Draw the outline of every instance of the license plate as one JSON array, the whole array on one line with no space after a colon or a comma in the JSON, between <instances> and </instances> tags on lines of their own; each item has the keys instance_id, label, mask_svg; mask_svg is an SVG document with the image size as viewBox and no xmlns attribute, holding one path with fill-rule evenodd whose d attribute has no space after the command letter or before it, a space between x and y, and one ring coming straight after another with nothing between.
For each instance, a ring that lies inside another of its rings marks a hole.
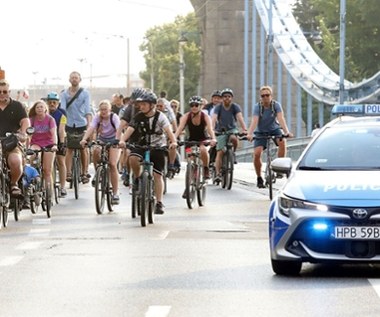
<instances>
[{"instance_id":1,"label":"license plate","mask_svg":"<svg viewBox=\"0 0 380 317\"><path fill-rule=\"evenodd\" d=\"M334 235L335 239L351 239L355 240L358 239L358 240L362 239L366 240L367 239L380 239L380 227L366 226L336 226L334 231Z\"/></svg>"},{"instance_id":2,"label":"license plate","mask_svg":"<svg viewBox=\"0 0 380 317\"><path fill-rule=\"evenodd\" d=\"M365 108L365 113L368 114L380 114L380 105L378 104L369 104L364 106Z\"/></svg>"}]
</instances>

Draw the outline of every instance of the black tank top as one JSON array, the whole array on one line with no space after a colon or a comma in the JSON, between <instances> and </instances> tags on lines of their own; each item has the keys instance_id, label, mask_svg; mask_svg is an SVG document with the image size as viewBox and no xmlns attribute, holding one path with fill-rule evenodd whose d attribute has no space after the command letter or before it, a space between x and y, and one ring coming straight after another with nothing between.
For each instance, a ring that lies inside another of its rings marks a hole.
<instances>
[{"instance_id":1,"label":"black tank top","mask_svg":"<svg viewBox=\"0 0 380 317\"><path fill-rule=\"evenodd\" d=\"M205 128L206 128L206 122L204 117L206 114L201 111L200 112L201 117L200 124L198 125L194 125L192 121L193 116L194 115L190 112L188 116L187 123L189 134L189 141L202 141L207 139L207 136Z\"/></svg>"}]
</instances>

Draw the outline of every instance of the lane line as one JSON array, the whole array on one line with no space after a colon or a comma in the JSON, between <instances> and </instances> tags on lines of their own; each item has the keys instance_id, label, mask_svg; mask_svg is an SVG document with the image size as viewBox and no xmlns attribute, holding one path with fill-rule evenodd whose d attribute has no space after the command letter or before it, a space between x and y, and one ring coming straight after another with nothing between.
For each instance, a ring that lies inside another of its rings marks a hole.
<instances>
[{"instance_id":1,"label":"lane line","mask_svg":"<svg viewBox=\"0 0 380 317\"><path fill-rule=\"evenodd\" d=\"M24 242L16 246L16 250L31 250L36 249L44 242L40 241L27 241L29 242Z\"/></svg>"},{"instance_id":2,"label":"lane line","mask_svg":"<svg viewBox=\"0 0 380 317\"><path fill-rule=\"evenodd\" d=\"M4 259L0 260L0 266L11 266L16 264L24 257L22 256L6 256Z\"/></svg>"},{"instance_id":3,"label":"lane line","mask_svg":"<svg viewBox=\"0 0 380 317\"><path fill-rule=\"evenodd\" d=\"M39 237L45 237L49 235L51 229L31 229L28 235L28 236Z\"/></svg>"},{"instance_id":4,"label":"lane line","mask_svg":"<svg viewBox=\"0 0 380 317\"><path fill-rule=\"evenodd\" d=\"M49 218L37 218L32 220L32 224L37 225L50 225L51 223L51 219Z\"/></svg>"},{"instance_id":5,"label":"lane line","mask_svg":"<svg viewBox=\"0 0 380 317\"><path fill-rule=\"evenodd\" d=\"M171 306L166 306L152 305L151 307L150 305L145 315L145 317L167 317L171 309Z\"/></svg>"},{"instance_id":6,"label":"lane line","mask_svg":"<svg viewBox=\"0 0 380 317\"><path fill-rule=\"evenodd\" d=\"M379 297L380 297L380 279L368 279L368 280L372 286Z\"/></svg>"}]
</instances>

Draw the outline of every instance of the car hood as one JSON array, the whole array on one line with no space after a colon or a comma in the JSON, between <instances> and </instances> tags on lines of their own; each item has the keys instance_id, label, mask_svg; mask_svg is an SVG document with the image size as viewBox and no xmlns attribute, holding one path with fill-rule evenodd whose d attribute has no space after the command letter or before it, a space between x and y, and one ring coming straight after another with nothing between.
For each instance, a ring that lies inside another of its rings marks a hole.
<instances>
[{"instance_id":1,"label":"car hood","mask_svg":"<svg viewBox=\"0 0 380 317\"><path fill-rule=\"evenodd\" d=\"M347 206L380 206L380 171L302 171L298 170L293 172L281 191L286 195L293 198L320 203Z\"/></svg>"}]
</instances>

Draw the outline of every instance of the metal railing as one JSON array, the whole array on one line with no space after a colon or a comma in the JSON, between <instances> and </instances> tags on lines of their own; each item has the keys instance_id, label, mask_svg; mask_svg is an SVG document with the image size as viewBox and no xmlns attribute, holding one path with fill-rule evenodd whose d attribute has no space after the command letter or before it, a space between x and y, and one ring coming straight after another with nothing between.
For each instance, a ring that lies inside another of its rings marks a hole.
<instances>
[{"instance_id":1,"label":"metal railing","mask_svg":"<svg viewBox=\"0 0 380 317\"><path fill-rule=\"evenodd\" d=\"M299 138L287 139L287 157L290 157L293 161L297 161L300 156L310 141L312 137L303 137ZM253 152L253 144L241 140L240 144L242 147L237 149L236 154L237 160L240 162L252 162L253 158L252 156ZM277 151L277 147L273 147L272 150ZM263 156L264 161L266 156ZM247 143L245 144L242 143L245 142Z\"/></svg>"}]
</instances>

